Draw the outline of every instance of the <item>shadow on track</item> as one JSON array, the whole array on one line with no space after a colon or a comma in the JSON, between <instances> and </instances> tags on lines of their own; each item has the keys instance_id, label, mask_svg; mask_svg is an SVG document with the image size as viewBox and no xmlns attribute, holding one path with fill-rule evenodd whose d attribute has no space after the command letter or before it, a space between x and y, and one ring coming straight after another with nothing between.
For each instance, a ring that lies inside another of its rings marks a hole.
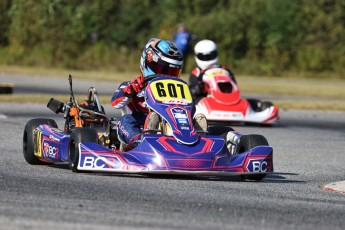
<instances>
[{"instance_id":1,"label":"shadow on track","mask_svg":"<svg viewBox=\"0 0 345 230\"><path fill-rule=\"evenodd\" d=\"M292 173L273 173L268 175L263 179L259 181L250 180L246 180L239 176L211 176L189 175L178 175L156 174L140 174L120 173L116 173L104 172L100 173L96 172L89 172L85 171L80 173L84 175L87 174L91 176L110 177L134 178L139 178L153 180L166 180L197 181L222 181L227 182L260 183L280 183L284 184L293 183L306 183L306 181L296 180L289 180L283 175L299 175ZM67 165L61 165L57 167L54 165L49 165L49 167L59 168L69 170Z\"/></svg>"}]
</instances>

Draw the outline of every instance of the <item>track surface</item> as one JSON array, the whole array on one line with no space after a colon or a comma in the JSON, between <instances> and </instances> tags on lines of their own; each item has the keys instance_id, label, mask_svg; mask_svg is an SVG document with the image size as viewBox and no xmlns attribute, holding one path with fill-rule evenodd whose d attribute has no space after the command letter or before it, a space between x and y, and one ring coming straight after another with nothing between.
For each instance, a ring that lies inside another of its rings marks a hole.
<instances>
[{"instance_id":1,"label":"track surface","mask_svg":"<svg viewBox=\"0 0 345 230\"><path fill-rule=\"evenodd\" d=\"M325 112L281 111L282 120L279 125L270 128L234 126L235 129L244 134L254 133L263 134L274 148L274 165L276 173L268 176L262 182L245 182L236 177L227 178L179 177L163 177L155 178L143 176L87 173L76 174L71 172L65 164L50 166L33 166L26 163L22 153L22 134L25 124L29 119L37 117L51 117L57 120L59 126L63 125L63 120L48 110L45 105L0 103L0 114L5 114L7 118L0 118L0 160L0 229L149 229L332 229L345 229L345 195L321 190L320 184L345 180L345 155L343 147L345 143L345 113ZM106 107L106 112L110 112L112 108Z\"/></svg>"}]
</instances>

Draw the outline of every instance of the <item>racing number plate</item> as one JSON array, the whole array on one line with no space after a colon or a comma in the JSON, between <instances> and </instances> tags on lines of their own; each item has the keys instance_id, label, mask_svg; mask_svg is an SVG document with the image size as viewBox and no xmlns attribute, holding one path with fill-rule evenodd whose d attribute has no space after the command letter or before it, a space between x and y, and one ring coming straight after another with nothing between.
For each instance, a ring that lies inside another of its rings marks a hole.
<instances>
[{"instance_id":1,"label":"racing number plate","mask_svg":"<svg viewBox=\"0 0 345 230\"><path fill-rule=\"evenodd\" d=\"M182 82L174 80L162 80L160 81L156 81L151 83L150 86L155 100L160 101L164 103L171 104L187 104L192 103L192 98L189 89L188 85Z\"/></svg>"}]
</instances>

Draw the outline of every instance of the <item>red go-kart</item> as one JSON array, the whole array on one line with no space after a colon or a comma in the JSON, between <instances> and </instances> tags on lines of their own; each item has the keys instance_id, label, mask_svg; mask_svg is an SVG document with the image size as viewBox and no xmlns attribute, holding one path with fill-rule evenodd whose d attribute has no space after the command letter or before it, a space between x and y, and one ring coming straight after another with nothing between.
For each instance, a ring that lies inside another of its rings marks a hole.
<instances>
[{"instance_id":1,"label":"red go-kart","mask_svg":"<svg viewBox=\"0 0 345 230\"><path fill-rule=\"evenodd\" d=\"M209 89L207 97L201 99L196 105L196 113L203 113L209 121L220 122L240 122L251 123L266 124L270 125L278 121L279 117L278 112L279 108L268 101L264 101L253 99L247 99L241 98L239 87L237 85L228 74L228 72L221 68L214 68L206 71L203 76L203 81Z\"/></svg>"}]
</instances>

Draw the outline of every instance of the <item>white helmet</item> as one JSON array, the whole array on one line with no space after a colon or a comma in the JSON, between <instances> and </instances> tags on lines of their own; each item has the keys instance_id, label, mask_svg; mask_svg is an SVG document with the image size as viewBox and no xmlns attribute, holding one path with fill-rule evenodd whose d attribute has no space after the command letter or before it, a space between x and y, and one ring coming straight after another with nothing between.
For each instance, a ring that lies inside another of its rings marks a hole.
<instances>
[{"instance_id":1,"label":"white helmet","mask_svg":"<svg viewBox=\"0 0 345 230\"><path fill-rule=\"evenodd\" d=\"M195 59L198 66L200 69L204 70L211 66L211 65L218 64L218 56L217 47L215 43L213 41L209 40L201 40L195 45L194 49L195 55Z\"/></svg>"}]
</instances>

